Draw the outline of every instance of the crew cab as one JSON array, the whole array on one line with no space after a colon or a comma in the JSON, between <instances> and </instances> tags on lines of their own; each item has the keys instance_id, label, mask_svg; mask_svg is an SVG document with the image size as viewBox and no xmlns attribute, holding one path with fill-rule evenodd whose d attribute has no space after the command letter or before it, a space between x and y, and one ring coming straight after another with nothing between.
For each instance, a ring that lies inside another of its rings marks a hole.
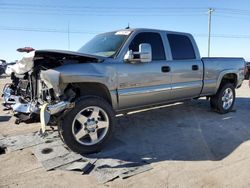
<instances>
[{"instance_id":1,"label":"crew cab","mask_svg":"<svg viewBox=\"0 0 250 188\"><path fill-rule=\"evenodd\" d=\"M227 113L232 110L235 100L235 89L240 87L244 78L245 62L243 58L201 58L195 40L191 34L179 32L138 28L140 29L126 29L100 34L88 42L77 52L54 50L35 50L34 61L32 88L35 88L32 94L40 108L40 115L43 132L48 125L57 125L65 143L74 151L80 153L91 153L100 151L107 142L113 130L116 113L123 113L133 110L202 97L209 97L212 109L220 113Z\"/></svg>"}]
</instances>

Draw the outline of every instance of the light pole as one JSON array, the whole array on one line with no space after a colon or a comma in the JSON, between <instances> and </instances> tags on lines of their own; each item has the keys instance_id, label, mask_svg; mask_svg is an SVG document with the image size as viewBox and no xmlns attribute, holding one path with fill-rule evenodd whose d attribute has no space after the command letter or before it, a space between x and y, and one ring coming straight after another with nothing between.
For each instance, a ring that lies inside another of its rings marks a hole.
<instances>
[{"instance_id":1,"label":"light pole","mask_svg":"<svg viewBox=\"0 0 250 188\"><path fill-rule=\"evenodd\" d=\"M70 50L70 23L68 21L68 50Z\"/></svg>"},{"instance_id":2,"label":"light pole","mask_svg":"<svg viewBox=\"0 0 250 188\"><path fill-rule=\"evenodd\" d=\"M211 15L214 10L215 9L209 8L208 12L209 16L208 25L208 57L210 57L210 45L211 31Z\"/></svg>"}]
</instances>

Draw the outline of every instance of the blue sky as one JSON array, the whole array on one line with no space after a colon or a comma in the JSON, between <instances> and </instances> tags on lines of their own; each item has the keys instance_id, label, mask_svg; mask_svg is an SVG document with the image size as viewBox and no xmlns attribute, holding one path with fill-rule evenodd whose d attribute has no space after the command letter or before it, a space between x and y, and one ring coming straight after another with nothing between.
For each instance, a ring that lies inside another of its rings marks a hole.
<instances>
[{"instance_id":1,"label":"blue sky","mask_svg":"<svg viewBox=\"0 0 250 188\"><path fill-rule=\"evenodd\" d=\"M96 34L103 32L125 28L129 23L131 27L157 28L161 29L188 32L193 34L199 47L202 56L207 56L208 8L211 7L215 9L212 15L211 56L243 57L250 62L250 0L210 0L154 0L140 0L136 1L132 0L121 1L113 0L99 0L94 1L78 0L71 1L61 0L38 0L34 1L28 0L0 0L0 58L10 61L18 59L23 55L15 51L18 47L30 46L36 49L53 49L78 50L82 45ZM69 31L70 46L68 40L68 27Z\"/></svg>"}]
</instances>

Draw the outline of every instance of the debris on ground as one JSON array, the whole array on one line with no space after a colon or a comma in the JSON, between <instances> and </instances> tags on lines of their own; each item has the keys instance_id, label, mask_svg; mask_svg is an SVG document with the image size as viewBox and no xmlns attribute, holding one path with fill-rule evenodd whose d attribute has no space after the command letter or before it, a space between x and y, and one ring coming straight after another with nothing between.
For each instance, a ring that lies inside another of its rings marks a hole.
<instances>
[{"instance_id":1,"label":"debris on ground","mask_svg":"<svg viewBox=\"0 0 250 188\"><path fill-rule=\"evenodd\" d=\"M133 158L126 160L121 160L114 156L115 157L110 158L98 159L95 164L95 168L93 170L90 174L93 174L97 179L99 183L106 183L115 179L119 177L123 179L143 172L152 169L152 167L144 161L140 160L136 162ZM136 156L136 154L131 154L123 152L121 154L128 156Z\"/></svg>"},{"instance_id":2,"label":"debris on ground","mask_svg":"<svg viewBox=\"0 0 250 188\"><path fill-rule=\"evenodd\" d=\"M87 173L93 166L93 164L88 161L78 161L80 162L75 162L69 165L66 169L66 170L73 171L79 171L83 172L83 174Z\"/></svg>"},{"instance_id":3,"label":"debris on ground","mask_svg":"<svg viewBox=\"0 0 250 188\"><path fill-rule=\"evenodd\" d=\"M33 153L37 159L47 171L57 169L71 171L77 171L83 174L90 174L96 177L99 183L106 183L120 177L120 178L124 179L149 170L153 168L148 163L143 160L137 155L133 153L129 153L121 151L123 143L118 139L114 139L114 147L108 148L104 151L99 153L84 156L77 154L66 148L64 144L60 138L57 132L50 132L43 138L38 132L21 135L8 137L0 136L0 153L4 154L6 149L9 152L20 150L30 147L32 147Z\"/></svg>"},{"instance_id":4,"label":"debris on ground","mask_svg":"<svg viewBox=\"0 0 250 188\"><path fill-rule=\"evenodd\" d=\"M51 159L46 160L41 162L44 167L46 170L50 170L55 169L62 166L66 164L68 164L81 159L82 157L82 156L73 152L70 152L61 156L56 157Z\"/></svg>"},{"instance_id":5,"label":"debris on ground","mask_svg":"<svg viewBox=\"0 0 250 188\"><path fill-rule=\"evenodd\" d=\"M7 153L8 152L19 150L33 146L43 143L44 141L38 134L37 132L33 132L35 133L31 133L23 135L14 136L6 137L0 140L0 145L1 147L5 147L7 149Z\"/></svg>"}]
</instances>

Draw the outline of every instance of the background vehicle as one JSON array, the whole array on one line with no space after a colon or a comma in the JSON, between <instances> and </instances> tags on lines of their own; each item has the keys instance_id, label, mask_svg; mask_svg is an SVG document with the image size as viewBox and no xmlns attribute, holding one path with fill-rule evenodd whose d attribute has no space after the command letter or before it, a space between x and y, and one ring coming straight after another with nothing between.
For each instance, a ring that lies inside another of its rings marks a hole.
<instances>
[{"instance_id":1,"label":"background vehicle","mask_svg":"<svg viewBox=\"0 0 250 188\"><path fill-rule=\"evenodd\" d=\"M185 33L146 29L127 29L98 35L86 44L77 52L50 50L36 50L34 56L34 69L29 73L31 81L32 95L31 99L41 108L40 115L43 132L46 125L57 125L65 143L74 151L81 153L90 153L99 151L106 143L113 130L115 114L142 108L206 96L210 98L211 108L220 113L226 113L232 110L235 99L235 89L241 86L244 76L245 61L241 58L200 58L199 50L191 34Z\"/></svg>"},{"instance_id":2,"label":"background vehicle","mask_svg":"<svg viewBox=\"0 0 250 188\"><path fill-rule=\"evenodd\" d=\"M246 62L245 71L245 79L247 79L248 81L250 74L250 62Z\"/></svg>"},{"instance_id":3,"label":"background vehicle","mask_svg":"<svg viewBox=\"0 0 250 188\"><path fill-rule=\"evenodd\" d=\"M0 60L0 76L5 73L6 61L1 59Z\"/></svg>"}]
</instances>

